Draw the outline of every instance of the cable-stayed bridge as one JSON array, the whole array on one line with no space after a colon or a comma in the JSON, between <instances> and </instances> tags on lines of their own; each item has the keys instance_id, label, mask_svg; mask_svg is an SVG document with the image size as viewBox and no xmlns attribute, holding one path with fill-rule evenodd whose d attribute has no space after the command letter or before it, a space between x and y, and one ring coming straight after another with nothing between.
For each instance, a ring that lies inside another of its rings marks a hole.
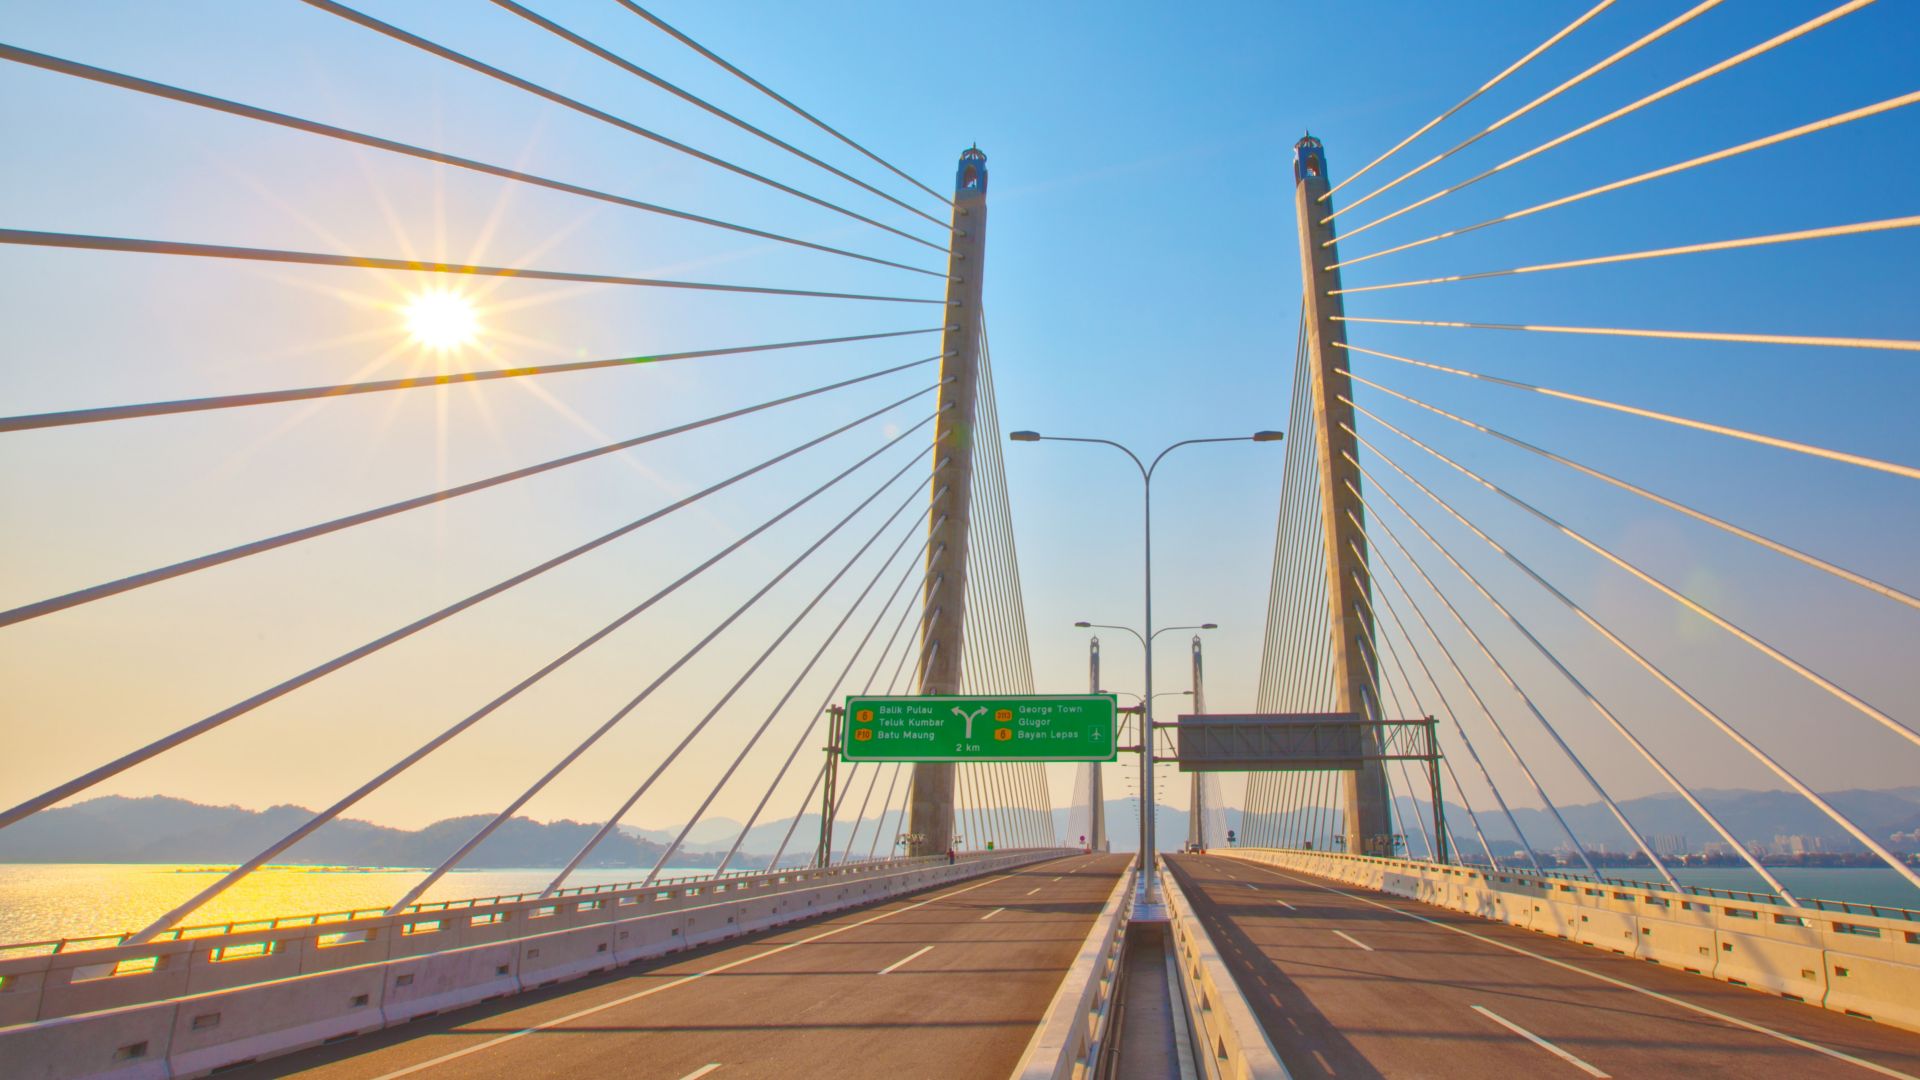
<instances>
[{"instance_id":1,"label":"cable-stayed bridge","mask_svg":"<svg viewBox=\"0 0 1920 1080\"><path fill-rule=\"evenodd\" d=\"M19 1076L277 1074L1163 1076L1920 1073L1920 875L1912 848L1860 814L1830 763L1920 761L1899 645L1913 641L1913 569L1870 544L1828 552L1830 530L1754 520L1724 486L1759 484L1863 534L1910 524L1915 451L1902 404L1913 311L1797 332L1627 318L1531 322L1497 290L1518 281L1592 301L1636 269L1674 267L1699 288L1827 290L1795 252L1908 241L1920 217L1820 199L1771 228L1639 241L1632 199L1774 153L1832 159L1826 140L1911 121L1909 91L1598 177L1556 174L1550 195L1494 217L1448 216L1461 193L1758 65L1804 63L1834 26L1890 6L1855 0L1792 19L1706 2L1665 14L1590 6L1343 178L1313 135L1291 148L1295 236L1274 235L1275 261L1302 271L1291 378L1260 670L1206 678L1195 635L1169 692L1155 693L1152 652L1155 624L1148 495L1146 617L1134 633L1150 658L1137 704L1120 709L1117 764L857 759L849 696L1027 695L1080 688L1037 683L1006 465L1008 440L1106 441L1002 427L986 316L988 157L976 146L928 181L631 0L591 19L495 0L498 38L463 36L458 22L305 0L302 30L458 72L473 108L534 129L521 153L478 154L383 101L252 101L155 63L0 46L22 93L81 92L93 122L285 155L277 204L314 239L298 244L238 210L214 236L170 228L166 193L101 216L111 230L31 217L0 228L23 299L95 359L89 369L11 372L23 401L0 424L22 497L1 624L38 723L11 716L0 833L32 831L96 795L176 783L329 786L325 802L117 931L0 946L0 1071ZM444 834L439 860L369 907L257 910L249 891L361 816L440 797L485 806ZM1886 903L1819 894L1729 823L1718 789L1749 781L1790 793L1896 889ZM589 814L574 844L527 891L474 897L459 875L502 851L519 822ZM328 305L346 326L256 363L254 333L182 352L209 295L237 326ZM1851 372L1858 442L1793 437L1790 405L1829 400L1762 358L1783 354ZM1741 887L1705 885L1628 807L1648 789L1680 801ZM1513 258L1502 237L1618 206L1619 247ZM422 246L405 228L418 189L491 207L484 235ZM1710 20L1743 45L1615 95L1609 81ZM1742 370L1687 407L1590 367L1610 357L1651 369ZM123 305L157 324L153 364L83 316ZM1149 858L1109 852L1106 802L1130 784ZM1508 130L1596 98L1611 103L1509 153ZM620 166L530 150L590 133L624 147ZM608 863L639 820L673 822L641 867ZM410 369L394 364L368 325L398 313L416 340ZM1156 802L1187 801L1187 834L1153 841ZM383 178L362 206L334 190L356 172ZM1576 802L1600 808L1607 835L1578 832ZM587 93L584 68L641 96ZM550 212L538 230L515 225L508 204ZM39 353L63 344L35 323L22 340ZM1088 690L1105 694L1096 638Z\"/></svg>"}]
</instances>

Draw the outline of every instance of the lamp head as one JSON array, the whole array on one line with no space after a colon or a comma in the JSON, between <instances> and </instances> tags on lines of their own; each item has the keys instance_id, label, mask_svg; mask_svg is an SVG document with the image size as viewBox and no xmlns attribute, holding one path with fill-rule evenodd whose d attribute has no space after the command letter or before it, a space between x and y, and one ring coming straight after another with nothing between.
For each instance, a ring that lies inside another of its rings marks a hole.
<instances>
[{"instance_id":1,"label":"lamp head","mask_svg":"<svg viewBox=\"0 0 1920 1080\"><path fill-rule=\"evenodd\" d=\"M1035 442L1040 441L1041 436L1037 431L1023 430L1011 432L1009 437L1012 441L1019 442Z\"/></svg>"},{"instance_id":2,"label":"lamp head","mask_svg":"<svg viewBox=\"0 0 1920 1080\"><path fill-rule=\"evenodd\" d=\"M1254 433L1251 437L1254 442L1274 442L1281 441L1284 437L1284 432L1275 430L1262 430Z\"/></svg>"},{"instance_id":3,"label":"lamp head","mask_svg":"<svg viewBox=\"0 0 1920 1080\"><path fill-rule=\"evenodd\" d=\"M1209 622L1201 624L1200 629L1207 630L1218 629L1218 624L1216 623Z\"/></svg>"},{"instance_id":4,"label":"lamp head","mask_svg":"<svg viewBox=\"0 0 1920 1080\"><path fill-rule=\"evenodd\" d=\"M1087 621L1076 621L1073 625L1078 628L1089 628L1093 625Z\"/></svg>"}]
</instances>

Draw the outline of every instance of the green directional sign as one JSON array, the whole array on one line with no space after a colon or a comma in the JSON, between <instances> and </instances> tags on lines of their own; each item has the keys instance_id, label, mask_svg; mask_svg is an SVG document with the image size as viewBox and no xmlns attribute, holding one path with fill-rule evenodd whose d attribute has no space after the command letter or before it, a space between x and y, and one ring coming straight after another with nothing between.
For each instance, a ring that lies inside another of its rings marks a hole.
<instances>
[{"instance_id":1,"label":"green directional sign","mask_svg":"<svg viewBox=\"0 0 1920 1080\"><path fill-rule=\"evenodd\" d=\"M851 696L845 701L843 761L1114 761L1117 698L1108 694L1050 696L1015 695L878 697Z\"/></svg>"}]
</instances>

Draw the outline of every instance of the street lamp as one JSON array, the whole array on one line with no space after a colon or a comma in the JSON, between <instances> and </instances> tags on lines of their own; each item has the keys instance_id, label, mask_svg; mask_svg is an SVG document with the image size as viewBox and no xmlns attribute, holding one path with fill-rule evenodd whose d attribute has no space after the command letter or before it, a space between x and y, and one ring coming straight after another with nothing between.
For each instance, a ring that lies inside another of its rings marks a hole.
<instances>
[{"instance_id":1,"label":"street lamp","mask_svg":"<svg viewBox=\"0 0 1920 1080\"><path fill-rule=\"evenodd\" d=\"M1147 463L1120 442L1097 438L1044 436L1033 430L1011 432L1010 439L1016 442L1056 441L1102 445L1119 450L1134 463L1143 480L1143 554L1144 634L1130 630L1141 640L1145 654L1145 704L1142 711L1143 746L1147 749L1141 754L1142 804L1140 811L1141 827L1141 875L1144 881L1144 900L1149 903L1159 903L1159 889L1152 867L1156 852L1153 805L1152 698L1152 641L1157 634L1153 627L1152 608L1152 558L1151 483L1158 466L1174 449L1195 444L1249 441L1262 443L1282 441L1285 433L1275 430L1261 430L1246 436L1213 437L1182 440L1168 446Z\"/></svg>"}]
</instances>

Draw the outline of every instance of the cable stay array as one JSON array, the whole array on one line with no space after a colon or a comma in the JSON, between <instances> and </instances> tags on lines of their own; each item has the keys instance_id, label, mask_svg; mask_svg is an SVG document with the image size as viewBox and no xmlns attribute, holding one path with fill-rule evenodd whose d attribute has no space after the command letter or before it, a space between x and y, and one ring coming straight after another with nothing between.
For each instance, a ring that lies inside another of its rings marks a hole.
<instances>
[{"instance_id":1,"label":"cable stay array","mask_svg":"<svg viewBox=\"0 0 1920 1080\"><path fill-rule=\"evenodd\" d=\"M432 869L401 887L387 909L396 915L443 897L527 818L584 817L582 838L539 893L561 895L606 868L639 819L672 823L632 876L648 884L704 866L717 876L902 858L914 802L913 770L896 763L814 764L837 750L836 707L849 694L915 694L938 644L930 635L957 462L971 465L961 672L966 693L1032 693L1034 680L986 329L961 340L959 315L890 326L873 314L950 300L875 290L874 276L898 271L947 281L948 271L816 239L818 209L890 246L903 241L950 257L954 233L922 200L952 201L633 3L634 27L689 49L779 106L768 119L729 109L512 0L495 0L505 12L667 95L668 107L719 120L756 141L755 155L729 159L332 0L308 6L568 112L789 200L799 221L765 227L564 179L530 164L509 166L8 44L0 59L48 78L282 129L355 153L552 193L664 223L710 245L745 237L769 243L717 257L762 263L788 278L747 284L540 267L20 228L0 229L16 269L50 258L124 261L118 272L163 273L168 265L274 265L270 287L299 288L310 271L408 288L408 279L494 278L496 289L631 287L661 339L559 359L514 341L493 367L440 356L393 374L394 348L318 380L248 373L254 389L219 386L186 372L170 396L90 382L90 401L0 416L0 444L26 461L50 439L106 439L162 457L215 421L263 426L273 441L376 436L426 402L441 429L476 422L514 465L471 464L441 442L432 485L336 504L175 558L152 555L129 528L114 555L125 571L7 606L0 623L17 640L57 640L77 619L161 607L189 634L193 607L209 596L242 618L279 619L266 598L232 597L234 572L274 573L268 554L297 548L309 574L341 555L324 537L370 537L379 522L454 522L467 546L525 537L483 581L441 574L403 618L233 672L252 685L211 710L165 685L145 686L146 723L101 730L84 744L92 761L40 763L29 788L6 792L0 830L93 795L139 789L160 768L244 734L299 742L298 712L265 707L326 692L350 696L385 729L349 754L317 755L288 796L322 805L125 941L175 938L265 867L301 859L309 841L389 798L451 796L418 786L487 739L515 745L511 763L465 779L443 818L466 812ZM954 831L962 851L1056 847L1055 798L1041 764L960 765ZM957 341L976 350L973 435L963 446L937 437ZM541 604L553 634L506 656L493 648L513 605ZM593 395L646 396L624 436L584 419L578 406ZM551 441L522 436L527 409L547 409L589 436L556 454ZM798 161L845 189L832 197L777 180L764 162ZM392 574L445 551L396 548L432 531L385 527ZM422 649L488 657L446 688ZM379 568L337 576L340 602L396 582ZM558 500L590 484L611 524ZM510 492L525 516L476 526L502 511L479 493ZM239 453L230 471L242 487L274 484ZM381 687L433 705L390 707ZM723 841L711 838L724 817L741 822ZM601 707L582 681L618 694ZM356 448L315 445L314 454L340 457ZM206 355L233 348L213 330Z\"/></svg>"},{"instance_id":2,"label":"cable stay array","mask_svg":"<svg viewBox=\"0 0 1920 1080\"><path fill-rule=\"evenodd\" d=\"M1295 343L1289 426L1255 700L1261 713L1334 713L1338 653L1364 683L1362 716L1433 719L1443 756L1427 778L1427 762L1382 760L1392 854L1702 891L1653 799L1673 799L1711 838L1707 846L1788 909L1806 904L1777 852L1724 799L1734 777L1756 776L1816 821L1832 856L1884 867L1920 910L1920 874L1910 843L1886 835L1841 789L1871 785L1920 761L1920 729L1900 711L1898 681L1858 661L1868 647L1914 640L1912 561L1887 546L1878 520L1901 480L1920 479L1910 446L1875 427L1809 419L1816 437L1781 431L1786 412L1751 423L1740 416L1800 393L1811 357L1818 377L1897 399L1911 396L1899 355L1920 350L1920 328L1905 311L1873 325L1719 326L1712 317L1670 327L1635 313L1567 314L1576 305L1618 307L1632 287L1545 290L1595 268L1715 253L1714 263L1690 264L1693 308L1720 285L1737 295L1762 288L1776 263L1736 261L1767 248L1874 243L1909 256L1917 218L1902 205L1856 220L1570 258L1490 258L1497 269L1455 269L1437 261L1476 238L1523 241L1518 223L1584 215L1587 232L1604 236L1615 195L1694 181L1702 170L1759 170L1758 156L1805 143L1835 173L1870 141L1910 130L1919 90L1813 116L1444 226L1412 217L1496 176L1866 12L1874 0L1851 0L1569 126L1546 115L1583 85L1582 99L1603 98L1620 64L1658 42L1690 44L1708 19L1756 21L1754 12L1705 0L1562 77L1553 47L1615 33L1606 3L1576 19L1316 198L1304 244L1317 274ZM1352 773L1310 769L1251 773L1239 809L1243 844L1338 852L1351 842ZM1709 418L1644 391L1617 390L1638 368L1740 373ZM1763 521L1762 503L1725 496L1751 483L1875 540L1841 555L1797 513ZM1588 394L1510 376L1571 356L1614 391ZM1487 283L1451 308L1404 312L1388 306L1409 289L1466 282ZM1431 169L1464 177L1391 209L1382 197ZM1524 79L1547 86L1488 123L1470 117ZM1795 613L1833 627L1825 640L1783 620L1777 582L1789 582ZM1369 251L1338 255L1334 244L1390 223L1404 235L1381 234ZM1442 149L1391 168L1436 131L1466 127ZM1498 137L1523 140L1489 167L1466 162ZM1334 233L1352 209L1375 201L1371 219ZM1394 276L1385 259L1427 259L1425 269ZM1516 122L1549 123L1558 134L1534 142ZM1532 318L1514 305L1550 298L1552 317ZM1334 196L1370 177L1366 193L1336 205ZM1343 270L1392 275L1344 285ZM1316 410L1316 398L1337 403L1350 421ZM1874 782L1852 780L1861 762L1878 766Z\"/></svg>"}]
</instances>

